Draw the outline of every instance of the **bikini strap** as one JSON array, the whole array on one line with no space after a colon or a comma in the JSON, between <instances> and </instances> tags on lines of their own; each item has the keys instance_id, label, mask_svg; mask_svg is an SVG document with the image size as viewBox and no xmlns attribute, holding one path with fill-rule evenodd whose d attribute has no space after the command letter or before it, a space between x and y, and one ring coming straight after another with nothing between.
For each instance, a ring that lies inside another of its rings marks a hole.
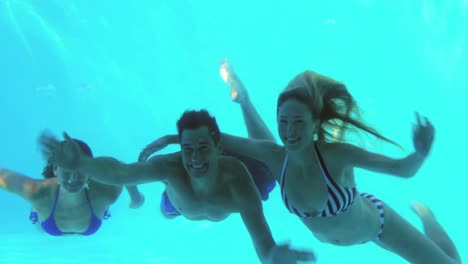
<instances>
[{"instance_id":1,"label":"bikini strap","mask_svg":"<svg viewBox=\"0 0 468 264\"><path fill-rule=\"evenodd\" d=\"M88 204L89 210L90 208L91 213L95 215L95 213L92 206L91 201L89 197L89 193L88 188L85 187L84 190L85 188L85 194Z\"/></svg>"},{"instance_id":2,"label":"bikini strap","mask_svg":"<svg viewBox=\"0 0 468 264\"><path fill-rule=\"evenodd\" d=\"M32 223L32 224L36 224L38 221L38 213L35 211L31 211L30 214L29 218Z\"/></svg>"},{"instance_id":3,"label":"bikini strap","mask_svg":"<svg viewBox=\"0 0 468 264\"><path fill-rule=\"evenodd\" d=\"M60 193L60 188L61 188L60 184L58 184L56 194L53 205L51 215L53 215L56 209L56 208L58 201Z\"/></svg>"},{"instance_id":4,"label":"bikini strap","mask_svg":"<svg viewBox=\"0 0 468 264\"><path fill-rule=\"evenodd\" d=\"M317 143L318 142L314 142L314 147L319 163L322 170L325 175L329 181L335 184L337 183L335 181L329 172L322 156L318 148Z\"/></svg>"},{"instance_id":5,"label":"bikini strap","mask_svg":"<svg viewBox=\"0 0 468 264\"><path fill-rule=\"evenodd\" d=\"M85 194L88 204L90 210L92 214L96 217L97 217L94 210L93 209L90 198L89 197L89 192L88 187L85 187ZM103 219L106 220L111 217L111 215L108 208L107 208L105 212L104 211Z\"/></svg>"},{"instance_id":6,"label":"bikini strap","mask_svg":"<svg viewBox=\"0 0 468 264\"><path fill-rule=\"evenodd\" d=\"M283 164L281 171L280 180L280 184L281 190L283 189L284 185L284 180L285 176L286 168L288 161L288 155L286 154Z\"/></svg>"}]
</instances>

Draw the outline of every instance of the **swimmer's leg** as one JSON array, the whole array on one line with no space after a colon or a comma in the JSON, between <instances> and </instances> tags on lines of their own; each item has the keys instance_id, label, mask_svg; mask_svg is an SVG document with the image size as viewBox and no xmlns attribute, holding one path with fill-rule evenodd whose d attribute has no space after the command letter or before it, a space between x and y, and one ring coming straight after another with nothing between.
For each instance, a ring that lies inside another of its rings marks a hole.
<instances>
[{"instance_id":1,"label":"swimmer's leg","mask_svg":"<svg viewBox=\"0 0 468 264\"><path fill-rule=\"evenodd\" d=\"M268 128L263 120L258 113L256 109L250 100L246 89L242 82L238 77L230 64L224 59L221 63L221 74L230 88L231 95L231 99L235 102L240 104L244 120L248 133L249 138L268 140L274 142L276 141L272 133Z\"/></svg>"},{"instance_id":2,"label":"swimmer's leg","mask_svg":"<svg viewBox=\"0 0 468 264\"><path fill-rule=\"evenodd\" d=\"M428 207L420 202L415 201L411 204L411 208L420 218L422 222L425 235L431 239L435 243L448 255L459 263L461 263L461 259L455 245L439 222L438 222L433 213Z\"/></svg>"},{"instance_id":3,"label":"swimmer's leg","mask_svg":"<svg viewBox=\"0 0 468 264\"><path fill-rule=\"evenodd\" d=\"M425 235L403 218L384 202L385 222L383 228L383 232L379 238L375 241L377 245L400 256L412 264L450 264L461 263L458 256L450 255L446 252L434 241L430 237Z\"/></svg>"},{"instance_id":4,"label":"swimmer's leg","mask_svg":"<svg viewBox=\"0 0 468 264\"><path fill-rule=\"evenodd\" d=\"M261 118L256 109L249 99L247 98L244 102L240 103L241 108L244 120L248 133L249 138L257 139L268 140L275 143L275 138L271 132L268 128L263 119Z\"/></svg>"},{"instance_id":5,"label":"swimmer's leg","mask_svg":"<svg viewBox=\"0 0 468 264\"><path fill-rule=\"evenodd\" d=\"M139 191L137 186L125 186L127 191L128 192L131 199L130 208L137 209L135 208L140 208L144 203L145 199L144 195Z\"/></svg>"}]
</instances>

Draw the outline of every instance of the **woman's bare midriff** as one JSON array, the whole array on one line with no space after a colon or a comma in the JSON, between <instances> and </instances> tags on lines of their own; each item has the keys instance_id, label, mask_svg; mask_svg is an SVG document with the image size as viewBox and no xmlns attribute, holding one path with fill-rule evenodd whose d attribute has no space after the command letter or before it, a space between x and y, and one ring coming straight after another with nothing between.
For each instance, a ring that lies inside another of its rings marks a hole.
<instances>
[{"instance_id":1,"label":"woman's bare midriff","mask_svg":"<svg viewBox=\"0 0 468 264\"><path fill-rule=\"evenodd\" d=\"M359 196L357 196L352 206L347 211L336 216L324 218L316 217L305 219L301 219L304 224L310 229L316 238L322 242L342 246L346 246L364 243L376 239L380 227L379 216L376 208L372 203L372 202Z\"/></svg>"}]
</instances>

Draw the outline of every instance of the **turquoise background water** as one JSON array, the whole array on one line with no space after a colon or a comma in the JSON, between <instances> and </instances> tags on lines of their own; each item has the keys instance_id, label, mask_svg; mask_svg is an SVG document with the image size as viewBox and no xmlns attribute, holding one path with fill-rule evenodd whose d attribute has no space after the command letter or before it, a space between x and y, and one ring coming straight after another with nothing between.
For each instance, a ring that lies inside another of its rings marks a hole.
<instances>
[{"instance_id":1,"label":"turquoise background water","mask_svg":"<svg viewBox=\"0 0 468 264\"><path fill-rule=\"evenodd\" d=\"M464 104L466 100L467 68L468 1L406 1L402 0L388 1L357 0L351 1L192 1L140 1L0 0L0 147L0 167L12 169L38 179L44 165L35 141L42 129L49 129L58 135L64 130L88 143L96 155L114 156L125 162L135 162L140 150L156 137L176 133L175 122L184 110L206 108L216 116L222 131L239 135L246 135L239 106L230 101L227 87L219 77L218 62L225 57L229 59L249 90L252 101L276 136L275 106L277 95L294 75L306 69L311 69L345 82L364 110L364 118L381 132L405 146L406 152L364 136L354 143L374 151L395 157L402 157L412 151L411 130L415 110L429 117L436 127L436 138L431 155L415 177L409 180L358 170L356 177L359 190L375 194L420 229L420 222L409 208L410 201L417 199L428 204L456 243L463 259L467 259L468 234L464 225L466 212L467 112ZM156 183L140 186L147 198L144 207L137 210L128 209L129 197L125 192L112 208L112 218L92 237L49 237L37 230L28 220L30 206L25 201L9 193L0 192L0 263L258 263L253 247L239 216L233 215L222 223L192 222L185 219L165 220L159 213L159 201L163 186ZM279 190L275 189L264 206L265 214L277 241L290 240L294 246L316 250L320 263L406 263L399 258L370 243L351 247L340 247L319 243L297 218L288 213L281 202ZM164 151L178 150L176 145Z\"/></svg>"}]
</instances>

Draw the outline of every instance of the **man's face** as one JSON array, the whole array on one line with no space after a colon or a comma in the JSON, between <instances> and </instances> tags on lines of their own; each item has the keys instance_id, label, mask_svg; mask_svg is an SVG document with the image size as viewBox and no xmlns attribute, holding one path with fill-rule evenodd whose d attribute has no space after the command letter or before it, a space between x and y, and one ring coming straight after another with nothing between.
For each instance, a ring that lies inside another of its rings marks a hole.
<instances>
[{"instance_id":1,"label":"man's face","mask_svg":"<svg viewBox=\"0 0 468 264\"><path fill-rule=\"evenodd\" d=\"M209 127L203 126L196 129L184 129L181 136L182 162L185 169L191 177L198 178L205 176L215 168L217 164L219 149L210 135L208 128Z\"/></svg>"}]
</instances>

